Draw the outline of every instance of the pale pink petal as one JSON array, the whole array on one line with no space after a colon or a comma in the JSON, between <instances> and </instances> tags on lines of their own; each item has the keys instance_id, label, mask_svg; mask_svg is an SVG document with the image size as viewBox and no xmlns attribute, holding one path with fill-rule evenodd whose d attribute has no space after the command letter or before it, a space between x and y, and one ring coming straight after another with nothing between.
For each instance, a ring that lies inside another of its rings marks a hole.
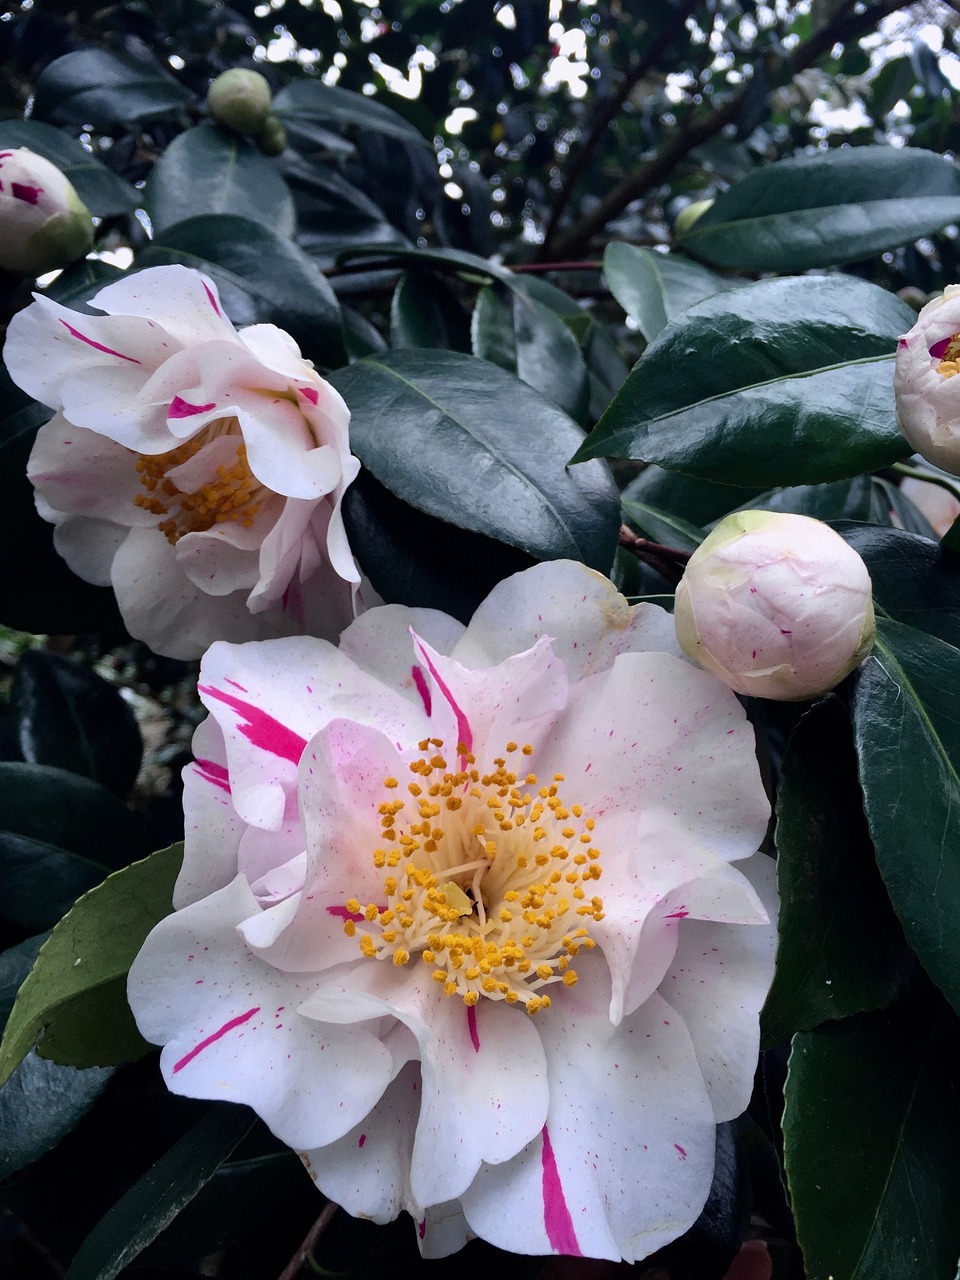
<instances>
[{"instance_id":1,"label":"pale pink petal","mask_svg":"<svg viewBox=\"0 0 960 1280\"><path fill-rule=\"evenodd\" d=\"M448 655L465 631L463 624L440 611L390 604L363 612L343 633L340 643L341 652L348 653L361 668L391 687L403 691L407 696L422 702L421 686L426 686L426 671L419 661L411 633L417 633L435 652ZM414 678L414 670L419 671L419 679Z\"/></svg>"},{"instance_id":2,"label":"pale pink petal","mask_svg":"<svg viewBox=\"0 0 960 1280\"><path fill-rule=\"evenodd\" d=\"M156 517L136 506L136 495L146 493L136 472L135 457L129 450L97 433L72 425L59 413L39 430L27 466L27 475L49 510L111 521L120 525L155 525Z\"/></svg>"},{"instance_id":3,"label":"pale pink petal","mask_svg":"<svg viewBox=\"0 0 960 1280\"><path fill-rule=\"evenodd\" d=\"M111 315L141 317L162 328L182 346L216 340L236 340L236 332L222 311L216 286L210 278L178 264L147 269L129 274L102 289L91 301L91 305Z\"/></svg>"},{"instance_id":4,"label":"pale pink petal","mask_svg":"<svg viewBox=\"0 0 960 1280\"><path fill-rule=\"evenodd\" d=\"M179 909L230 883L238 872L238 850L246 825L235 811L222 731L214 718L208 716L195 730L192 745L194 760L183 769L185 830L184 862L178 877L173 900L175 908Z\"/></svg>"}]
</instances>

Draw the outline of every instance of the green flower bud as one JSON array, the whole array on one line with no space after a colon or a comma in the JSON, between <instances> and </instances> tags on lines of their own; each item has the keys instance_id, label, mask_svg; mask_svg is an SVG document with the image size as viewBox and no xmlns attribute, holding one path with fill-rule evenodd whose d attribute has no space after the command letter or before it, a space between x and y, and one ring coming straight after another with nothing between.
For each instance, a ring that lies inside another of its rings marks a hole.
<instances>
[{"instance_id":1,"label":"green flower bud","mask_svg":"<svg viewBox=\"0 0 960 1280\"><path fill-rule=\"evenodd\" d=\"M267 117L262 129L255 139L257 145L263 154L270 156L279 156L287 146L287 133L284 125L279 116L272 112Z\"/></svg>"},{"instance_id":2,"label":"green flower bud","mask_svg":"<svg viewBox=\"0 0 960 1280\"><path fill-rule=\"evenodd\" d=\"M209 113L215 120L241 134L256 135L262 130L268 115L272 99L271 89L266 79L258 72L241 68L233 68L219 75L212 83L208 92L206 105Z\"/></svg>"}]
</instances>

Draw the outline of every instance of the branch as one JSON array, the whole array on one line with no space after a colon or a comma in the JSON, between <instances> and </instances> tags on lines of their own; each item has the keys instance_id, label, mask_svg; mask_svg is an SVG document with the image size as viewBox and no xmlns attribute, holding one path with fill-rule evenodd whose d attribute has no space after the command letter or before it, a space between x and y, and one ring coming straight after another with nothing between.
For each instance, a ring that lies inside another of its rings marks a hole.
<instances>
[{"instance_id":1,"label":"branch","mask_svg":"<svg viewBox=\"0 0 960 1280\"><path fill-rule=\"evenodd\" d=\"M331 1201L326 1204L318 1217L311 1227L302 1243L288 1264L284 1269L278 1280L294 1280L299 1274L331 1220L338 1210L339 1206Z\"/></svg>"},{"instance_id":2,"label":"branch","mask_svg":"<svg viewBox=\"0 0 960 1280\"><path fill-rule=\"evenodd\" d=\"M660 185L684 156L716 135L736 118L750 88L749 83L743 91L709 114L694 120L674 136L664 149L641 167L621 180L596 207L582 217L569 229L555 238L548 248L557 258L574 257L584 252L591 238L635 201ZM842 12L833 21L795 48L792 55L772 57L766 67L772 88L786 84L799 72L807 68L837 43L849 42L867 33L884 17L908 6L910 0L879 0L878 4L861 12Z\"/></svg>"},{"instance_id":3,"label":"branch","mask_svg":"<svg viewBox=\"0 0 960 1280\"><path fill-rule=\"evenodd\" d=\"M634 533L627 525L622 524L619 536L619 546L634 555L637 559L653 568L668 581L676 583L682 577L683 567L693 554L689 551L671 547L642 537Z\"/></svg>"},{"instance_id":4,"label":"branch","mask_svg":"<svg viewBox=\"0 0 960 1280\"><path fill-rule=\"evenodd\" d=\"M543 242L544 252L551 243L559 221L580 179L587 168L608 127L620 112L633 89L646 74L653 68L697 7L701 0L688 0L687 4L674 16L674 21L666 26L641 59L630 69L618 91L609 99L594 121L587 136L578 149L564 178L563 183L550 215Z\"/></svg>"}]
</instances>

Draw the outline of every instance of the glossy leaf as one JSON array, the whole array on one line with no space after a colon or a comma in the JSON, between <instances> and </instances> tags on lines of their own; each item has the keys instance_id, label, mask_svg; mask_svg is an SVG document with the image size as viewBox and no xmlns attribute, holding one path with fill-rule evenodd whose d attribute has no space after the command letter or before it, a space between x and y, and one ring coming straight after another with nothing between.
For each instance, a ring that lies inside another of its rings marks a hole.
<instances>
[{"instance_id":1,"label":"glossy leaf","mask_svg":"<svg viewBox=\"0 0 960 1280\"><path fill-rule=\"evenodd\" d=\"M129 212L141 203L140 193L130 184L114 173L93 154L62 130L37 120L0 119L0 149L26 147L54 163L74 186L80 198L94 216L104 217Z\"/></svg>"},{"instance_id":2,"label":"glossy leaf","mask_svg":"<svg viewBox=\"0 0 960 1280\"><path fill-rule=\"evenodd\" d=\"M627 243L615 241L606 246L603 259L604 276L611 293L637 325L648 343L678 314L700 301L730 287L722 277L681 255L656 253Z\"/></svg>"},{"instance_id":3,"label":"glossy leaf","mask_svg":"<svg viewBox=\"0 0 960 1280\"><path fill-rule=\"evenodd\" d=\"M67 1273L66 1280L113 1280L162 1231L205 1185L253 1126L256 1117L249 1109L225 1103L215 1103L199 1122L159 1159L110 1210L81 1245Z\"/></svg>"},{"instance_id":4,"label":"glossy leaf","mask_svg":"<svg viewBox=\"0 0 960 1280\"><path fill-rule=\"evenodd\" d=\"M130 792L139 771L143 746L135 715L118 690L90 669L68 659L41 649L26 650L18 664L10 694L16 719L21 752L25 761L59 767L102 784L123 798Z\"/></svg>"},{"instance_id":5,"label":"glossy leaf","mask_svg":"<svg viewBox=\"0 0 960 1280\"><path fill-rule=\"evenodd\" d=\"M736 509L747 507L761 491L758 487L746 488L712 482L670 471L654 465L646 466L624 489L623 497L671 512L695 525L705 526Z\"/></svg>"},{"instance_id":6,"label":"glossy leaf","mask_svg":"<svg viewBox=\"0 0 960 1280\"><path fill-rule=\"evenodd\" d=\"M144 191L145 205L156 237L180 222L202 215L228 214L262 224L282 238L291 236L295 229L295 215L292 195L275 164L261 153L249 140L208 121L179 135L167 148L151 171Z\"/></svg>"},{"instance_id":7,"label":"glossy leaf","mask_svg":"<svg viewBox=\"0 0 960 1280\"><path fill-rule=\"evenodd\" d=\"M450 292L445 282L424 272L410 271L403 274L399 280L391 302L391 345L395 348L424 348L447 349L466 352L470 349L469 322L463 307Z\"/></svg>"},{"instance_id":8,"label":"glossy leaf","mask_svg":"<svg viewBox=\"0 0 960 1280\"><path fill-rule=\"evenodd\" d=\"M574 460L616 455L655 462L668 469L723 483L768 486L829 481L886 465L909 454L909 446L896 428L892 387L893 355L898 337L911 324L915 314L893 295L865 282L839 277L813 277L789 280L768 280L719 294L683 312L650 345Z\"/></svg>"},{"instance_id":9,"label":"glossy leaf","mask_svg":"<svg viewBox=\"0 0 960 1280\"><path fill-rule=\"evenodd\" d=\"M87 779L52 766L31 763L3 762L0 766L0 829L50 844L111 867L124 866L143 852L143 831L139 820L111 791Z\"/></svg>"},{"instance_id":10,"label":"glossy leaf","mask_svg":"<svg viewBox=\"0 0 960 1280\"><path fill-rule=\"evenodd\" d=\"M873 254L927 236L960 219L960 171L953 162L916 147L857 146L815 154L801 154L761 167L720 195L678 242L685 251L711 264L757 272L799 272L865 258Z\"/></svg>"},{"instance_id":11,"label":"glossy leaf","mask_svg":"<svg viewBox=\"0 0 960 1280\"><path fill-rule=\"evenodd\" d=\"M324 366L335 366L346 361L341 330L339 305L327 280L314 263L298 246L268 227L233 214L215 214L188 218L164 231L138 255L137 264L144 267L178 262L207 272L218 286L225 311L238 327L259 323L272 323L286 330L297 340L305 354Z\"/></svg>"},{"instance_id":12,"label":"glossy leaf","mask_svg":"<svg viewBox=\"0 0 960 1280\"><path fill-rule=\"evenodd\" d=\"M902 933L879 875L860 796L849 719L839 699L830 697L809 710L791 736L781 767L776 806L777 871L780 902L776 974L761 1017L764 1043L771 1046L789 1039L795 1032L858 1013L887 1007L897 997L909 967Z\"/></svg>"},{"instance_id":13,"label":"glossy leaf","mask_svg":"<svg viewBox=\"0 0 960 1280\"><path fill-rule=\"evenodd\" d=\"M286 86L274 97L273 110L287 123L297 127L303 123L327 123L345 129L367 130L410 143L427 146L427 141L415 127L381 101L339 87L326 85L316 80L298 80Z\"/></svg>"},{"instance_id":14,"label":"glossy leaf","mask_svg":"<svg viewBox=\"0 0 960 1280\"><path fill-rule=\"evenodd\" d=\"M665 545L672 546L681 550L692 551L698 547L705 537L704 531L696 526L668 512L640 502L624 497L622 503L623 516L648 537Z\"/></svg>"},{"instance_id":15,"label":"glossy leaf","mask_svg":"<svg viewBox=\"0 0 960 1280\"><path fill-rule=\"evenodd\" d=\"M174 845L118 872L85 895L51 933L19 993L0 1044L0 1083L4 1082L31 1048L53 1061L78 1067L107 1066L141 1056L148 1048L137 1030L126 1001L126 974L150 929L172 910L171 895L182 858L182 845Z\"/></svg>"},{"instance_id":16,"label":"glossy leaf","mask_svg":"<svg viewBox=\"0 0 960 1280\"><path fill-rule=\"evenodd\" d=\"M593 463L582 472L565 468L565 449L577 446L583 434L565 414L510 375L487 362L450 352L399 351L367 359L334 374L332 379L352 408L351 439L354 450L377 479L405 501L436 518L510 544L539 559L574 558L607 572L614 557L619 526L619 497L606 465Z\"/></svg>"},{"instance_id":17,"label":"glossy leaf","mask_svg":"<svg viewBox=\"0 0 960 1280\"><path fill-rule=\"evenodd\" d=\"M876 507L876 495L870 476L860 475L850 479L817 484L781 488L751 497L743 505L744 509L758 508L772 511L799 514L826 521L851 520L861 521L876 520L880 514Z\"/></svg>"},{"instance_id":18,"label":"glossy leaf","mask_svg":"<svg viewBox=\"0 0 960 1280\"><path fill-rule=\"evenodd\" d=\"M32 933L53 927L78 898L101 882L109 872L105 865L48 844L0 830L0 920Z\"/></svg>"},{"instance_id":19,"label":"glossy leaf","mask_svg":"<svg viewBox=\"0 0 960 1280\"><path fill-rule=\"evenodd\" d=\"M798 1035L793 1042L783 1118L787 1178L808 1280L902 1280L907 1276L952 1280L960 1243L960 1220L952 1209L960 1192L960 1147L949 1012L939 1004L917 998L888 1011L862 1015Z\"/></svg>"},{"instance_id":20,"label":"glossy leaf","mask_svg":"<svg viewBox=\"0 0 960 1280\"><path fill-rule=\"evenodd\" d=\"M0 1179L29 1165L57 1145L80 1121L103 1091L113 1072L112 1068L79 1069L50 1062L30 1051L0 1090Z\"/></svg>"},{"instance_id":21,"label":"glossy leaf","mask_svg":"<svg viewBox=\"0 0 960 1280\"><path fill-rule=\"evenodd\" d=\"M192 94L151 57L137 58L128 53L89 46L56 58L45 67L35 83L33 113L38 118L55 124L90 125L108 130L118 124L176 116L192 99Z\"/></svg>"},{"instance_id":22,"label":"glossy leaf","mask_svg":"<svg viewBox=\"0 0 960 1280\"><path fill-rule=\"evenodd\" d=\"M928 634L886 619L879 619L875 652L857 672L851 703L864 804L880 872L907 939L926 970L955 1007L960 1009L960 975L953 941L960 906L960 651Z\"/></svg>"}]
</instances>

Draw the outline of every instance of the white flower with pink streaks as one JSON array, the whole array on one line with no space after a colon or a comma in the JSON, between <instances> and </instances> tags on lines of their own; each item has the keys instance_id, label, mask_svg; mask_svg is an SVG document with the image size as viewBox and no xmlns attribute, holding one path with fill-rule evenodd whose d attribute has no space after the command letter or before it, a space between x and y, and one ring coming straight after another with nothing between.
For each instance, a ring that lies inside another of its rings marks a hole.
<instances>
[{"instance_id":1,"label":"white flower with pink streaks","mask_svg":"<svg viewBox=\"0 0 960 1280\"><path fill-rule=\"evenodd\" d=\"M348 444L349 411L338 393L303 359L293 338L272 324L236 330L222 312L214 283L195 270L169 265L132 274L102 289L90 302L105 316L79 314L42 295L10 322L4 358L15 383L57 413L39 432L28 466L40 515L55 524L55 547L75 572L89 582L113 586L128 630L165 656L196 658L217 638L239 641L302 633L335 637L351 619L358 575L341 517L341 498L360 467Z\"/></svg>"},{"instance_id":2,"label":"white flower with pink streaks","mask_svg":"<svg viewBox=\"0 0 960 1280\"><path fill-rule=\"evenodd\" d=\"M919 313L916 324L899 341L896 356L894 379L897 419L901 432L922 457L951 474L960 474L960 380L956 376L960 368L960 285L949 285L943 294L926 304Z\"/></svg>"},{"instance_id":3,"label":"white flower with pink streaks","mask_svg":"<svg viewBox=\"0 0 960 1280\"><path fill-rule=\"evenodd\" d=\"M249 1103L298 1154L324 1193L353 1214L385 1222L409 1210L426 1256L450 1254L474 1234L514 1252L639 1260L682 1233L698 1218L712 1182L716 1123L741 1114L749 1100L758 1050L758 1013L771 978L774 942L771 861L756 851L769 817L748 722L731 691L678 656L670 616L650 604L631 608L606 579L573 562L554 562L518 574L497 586L466 628L442 613L391 606L368 611L345 631L339 647L304 638L241 646L215 645L203 661L200 689L211 714L195 734L196 761L186 771L187 850L172 913L153 930L130 973L129 996L140 1030L159 1045L165 1081L179 1094Z\"/></svg>"}]
</instances>

